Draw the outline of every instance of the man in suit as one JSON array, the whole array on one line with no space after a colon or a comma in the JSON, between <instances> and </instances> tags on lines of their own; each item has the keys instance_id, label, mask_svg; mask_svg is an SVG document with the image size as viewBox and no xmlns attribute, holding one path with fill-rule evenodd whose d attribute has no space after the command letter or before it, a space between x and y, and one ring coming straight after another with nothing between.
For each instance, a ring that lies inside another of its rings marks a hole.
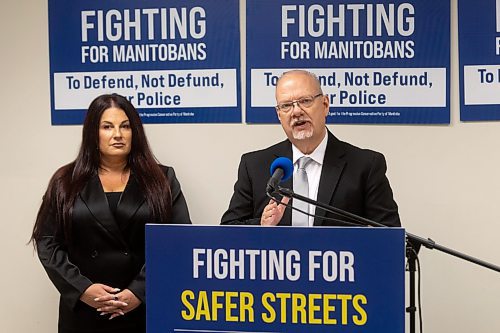
<instances>
[{"instance_id":1,"label":"man in suit","mask_svg":"<svg viewBox=\"0 0 500 333\"><path fill-rule=\"evenodd\" d=\"M359 148L339 140L326 128L326 119L329 109L329 98L322 93L320 82L314 74L303 70L294 70L282 74L276 85L277 115L288 139L263 150L247 153L242 156L232 198L228 209L222 217L221 224L286 225L317 226L336 225L344 225L343 218L310 205L300 208L317 217L311 217L301 213L293 212L284 205L289 203L289 198L285 197L281 200L282 204L278 204L266 196L266 184L269 177L269 167L276 157L289 157L294 163L294 178L285 182L282 186L293 189L296 193L305 189L307 197L388 226L400 226L398 211L386 173L386 164L384 156L377 152ZM293 205L298 207L301 203L297 200Z\"/></svg>"}]
</instances>

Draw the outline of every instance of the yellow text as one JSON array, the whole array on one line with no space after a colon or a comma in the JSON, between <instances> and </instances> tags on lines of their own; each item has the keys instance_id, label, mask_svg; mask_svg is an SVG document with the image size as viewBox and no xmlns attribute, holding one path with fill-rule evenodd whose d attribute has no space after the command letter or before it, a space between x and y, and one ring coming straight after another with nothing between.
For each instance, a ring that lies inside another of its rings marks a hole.
<instances>
[{"instance_id":1,"label":"yellow text","mask_svg":"<svg viewBox=\"0 0 500 333\"><path fill-rule=\"evenodd\" d=\"M260 316L265 323L271 323L278 321L281 323L333 325L347 325L352 323L358 326L365 325L368 319L367 314L363 306L367 304L367 297L361 294L352 295L348 294L312 294L290 293L275 293L267 292L262 295L261 301L263 306L266 311Z\"/></svg>"},{"instance_id":2,"label":"yellow text","mask_svg":"<svg viewBox=\"0 0 500 333\"><path fill-rule=\"evenodd\" d=\"M184 290L181 295L181 301L184 307L181 311L181 315L184 320L207 321L245 322L254 322L254 311L253 306L254 302L254 298L252 294L248 292L220 291L201 291L195 292L191 290Z\"/></svg>"}]
</instances>

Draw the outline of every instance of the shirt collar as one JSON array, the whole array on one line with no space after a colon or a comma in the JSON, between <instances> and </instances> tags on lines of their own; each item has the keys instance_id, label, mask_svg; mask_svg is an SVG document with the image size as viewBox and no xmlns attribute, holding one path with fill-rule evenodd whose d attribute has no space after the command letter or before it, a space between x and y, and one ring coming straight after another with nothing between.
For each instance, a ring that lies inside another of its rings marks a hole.
<instances>
[{"instance_id":1,"label":"shirt collar","mask_svg":"<svg viewBox=\"0 0 500 333\"><path fill-rule=\"evenodd\" d=\"M325 133L323 140L321 142L311 154L307 155L303 154L296 146L292 144L293 162L294 166L296 164L297 160L303 156L307 156L314 160L317 164L322 165L323 163L324 157L328 140L327 130Z\"/></svg>"}]
</instances>

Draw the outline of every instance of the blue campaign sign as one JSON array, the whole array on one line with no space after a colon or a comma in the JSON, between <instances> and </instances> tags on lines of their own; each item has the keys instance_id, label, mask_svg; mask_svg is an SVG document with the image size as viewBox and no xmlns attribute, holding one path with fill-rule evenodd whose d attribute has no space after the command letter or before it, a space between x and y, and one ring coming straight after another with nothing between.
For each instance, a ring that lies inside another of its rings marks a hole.
<instances>
[{"instance_id":1,"label":"blue campaign sign","mask_svg":"<svg viewBox=\"0 0 500 333\"><path fill-rule=\"evenodd\" d=\"M465 0L459 0L458 4L459 24L459 52L460 74L460 117L461 121L500 120L500 0L485 0L481 1Z\"/></svg>"},{"instance_id":2,"label":"blue campaign sign","mask_svg":"<svg viewBox=\"0 0 500 333\"><path fill-rule=\"evenodd\" d=\"M319 77L324 92L329 98L331 107L327 122L343 123L450 123L449 94L450 52L450 0L345 0L341 2L305 0L247 0L247 22L246 65L247 90L246 121L252 123L273 123L278 121L275 109L274 88L278 77L286 70L298 68L310 70Z\"/></svg>"},{"instance_id":3,"label":"blue campaign sign","mask_svg":"<svg viewBox=\"0 0 500 333\"><path fill-rule=\"evenodd\" d=\"M137 108L145 123L176 123L241 122L240 87L240 55L239 0L149 0L145 1L123 0L49 0L49 20L51 107L52 124L81 124L90 102L100 94L115 92L127 97Z\"/></svg>"},{"instance_id":4,"label":"blue campaign sign","mask_svg":"<svg viewBox=\"0 0 500 333\"><path fill-rule=\"evenodd\" d=\"M403 333L405 310L404 297L405 245L404 230L399 228L302 228L286 227L266 228L251 226L206 226L146 225L147 333L184 332L296 332Z\"/></svg>"}]
</instances>

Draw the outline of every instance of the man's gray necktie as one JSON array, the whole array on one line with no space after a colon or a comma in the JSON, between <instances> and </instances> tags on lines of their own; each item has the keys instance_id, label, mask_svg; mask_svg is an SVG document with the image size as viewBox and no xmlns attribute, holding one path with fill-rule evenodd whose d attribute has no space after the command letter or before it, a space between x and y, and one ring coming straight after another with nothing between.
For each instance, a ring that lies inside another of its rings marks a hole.
<instances>
[{"instance_id":1,"label":"man's gray necktie","mask_svg":"<svg viewBox=\"0 0 500 333\"><path fill-rule=\"evenodd\" d=\"M298 170L294 173L293 184L293 189L295 193L307 197L309 196L309 190L308 177L305 168L312 160L310 157L302 156L298 161ZM308 226L309 216L298 211L294 209L292 212L292 225L297 226ZM297 199L293 199L293 207L294 207L306 212L309 212L309 205L306 203Z\"/></svg>"}]
</instances>

